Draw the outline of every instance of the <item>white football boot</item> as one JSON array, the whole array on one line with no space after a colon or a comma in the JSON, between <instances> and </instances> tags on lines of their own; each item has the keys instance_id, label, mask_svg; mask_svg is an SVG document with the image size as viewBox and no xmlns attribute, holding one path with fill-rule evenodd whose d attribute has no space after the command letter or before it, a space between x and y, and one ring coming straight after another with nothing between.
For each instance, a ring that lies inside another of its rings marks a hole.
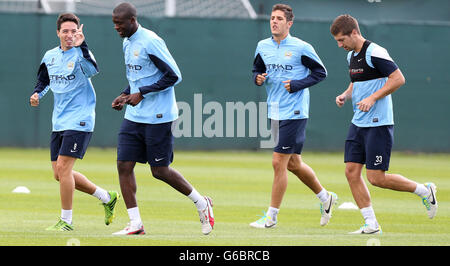
<instances>
[{"instance_id":1,"label":"white football boot","mask_svg":"<svg viewBox=\"0 0 450 266\"><path fill-rule=\"evenodd\" d=\"M113 235L143 235L145 234L145 230L144 229L143 224L133 225L132 223L128 223L126 227L124 229L117 232L113 233Z\"/></svg>"},{"instance_id":2,"label":"white football boot","mask_svg":"<svg viewBox=\"0 0 450 266\"><path fill-rule=\"evenodd\" d=\"M215 221L214 222L213 205L212 200L208 197L205 196L204 199L206 200L207 204L206 208L202 210L198 210L199 215L201 224L202 226L202 233L206 235L210 233L213 229Z\"/></svg>"},{"instance_id":3,"label":"white football boot","mask_svg":"<svg viewBox=\"0 0 450 266\"><path fill-rule=\"evenodd\" d=\"M426 183L424 184L430 192L428 196L422 198L422 202L425 207L426 207L428 216L430 219L434 218L434 217L436 214L438 206L436 195L437 189L435 184L433 183Z\"/></svg>"},{"instance_id":4,"label":"white football boot","mask_svg":"<svg viewBox=\"0 0 450 266\"><path fill-rule=\"evenodd\" d=\"M263 211L264 215L261 218L254 222L250 223L250 226L256 228L272 228L276 226L277 222L278 221L271 220L273 219L269 216L264 212Z\"/></svg>"},{"instance_id":5,"label":"white football boot","mask_svg":"<svg viewBox=\"0 0 450 266\"><path fill-rule=\"evenodd\" d=\"M369 224L364 224L361 228L353 232L348 233L351 234L382 234L382 231L380 226L378 224L377 228L374 228L368 225Z\"/></svg>"},{"instance_id":6,"label":"white football boot","mask_svg":"<svg viewBox=\"0 0 450 266\"><path fill-rule=\"evenodd\" d=\"M321 201L320 206L320 210L321 214L320 225L323 226L327 225L332 216L332 210L333 206L337 204L338 196L333 192L328 192L329 196L327 201L323 203Z\"/></svg>"}]
</instances>

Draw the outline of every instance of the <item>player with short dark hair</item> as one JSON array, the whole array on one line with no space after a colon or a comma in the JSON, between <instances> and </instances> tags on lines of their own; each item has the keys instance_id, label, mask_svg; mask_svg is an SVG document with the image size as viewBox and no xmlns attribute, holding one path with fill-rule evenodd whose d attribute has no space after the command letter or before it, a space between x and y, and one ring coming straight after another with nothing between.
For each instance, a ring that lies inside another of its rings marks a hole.
<instances>
[{"instance_id":1,"label":"player with short dark hair","mask_svg":"<svg viewBox=\"0 0 450 266\"><path fill-rule=\"evenodd\" d=\"M70 231L74 229L72 222L72 205L74 189L93 195L103 202L105 213L105 222L108 226L113 220L116 201L119 196L117 192L113 191L108 192L94 184L82 174L72 169L77 158L82 159L86 151L94 129L95 121L95 114L96 96L90 78L98 73L98 67L93 55L89 50L83 32L83 25L80 26L79 18L71 13L64 13L57 18L57 34L61 45L46 52L39 67L36 86L30 100L31 106L38 106L41 98L50 90L54 93L54 105L52 123L51 146L50 144L52 166L55 178L60 184L61 203L62 207L60 220L53 226L47 228L47 230Z\"/></svg>"},{"instance_id":2,"label":"player with short dark hair","mask_svg":"<svg viewBox=\"0 0 450 266\"><path fill-rule=\"evenodd\" d=\"M123 39L123 48L125 59L126 74L129 84L125 90L112 102L112 107L117 110L121 110L126 103L127 105L124 119L119 132L117 154L117 167L121 189L130 219L130 223L122 230L113 234L120 235L145 234L136 199L136 191L137 187L134 171L136 162L150 164L151 172L154 177L165 182L194 202L199 213L203 234L208 234L212 231L214 224L214 218L211 199L198 193L196 189L177 171L169 166L173 160L173 143L172 124L178 117L178 111L175 97L174 86L181 81L181 73L175 61L169 51L163 39L153 32L143 27L138 23L136 9L131 3L121 3L113 9L112 19L116 30Z\"/></svg>"},{"instance_id":3,"label":"player with short dark hair","mask_svg":"<svg viewBox=\"0 0 450 266\"><path fill-rule=\"evenodd\" d=\"M75 14L71 13L63 13L59 15L56 22L57 26L57 30L60 31L62 23L67 22L72 22L76 24L76 25L80 25L80 20Z\"/></svg>"},{"instance_id":4,"label":"player with short dark hair","mask_svg":"<svg viewBox=\"0 0 450 266\"><path fill-rule=\"evenodd\" d=\"M412 192L421 197L430 219L434 217L437 211L436 186L432 183L419 184L400 175L386 173L389 167L394 131L393 107L391 94L406 83L402 73L385 48L366 39L361 35L357 20L350 15L346 14L337 17L330 27L330 31L339 46L348 51L347 59L349 64L350 84L344 92L336 97L336 104L341 108L347 100L352 100L354 115L350 126L345 144L345 158L346 168L345 173L354 198L365 220L364 226L352 233L359 234L381 234L381 228L377 221L371 202L370 194L361 174L365 163L368 182L378 187L399 191Z\"/></svg>"},{"instance_id":5,"label":"player with short dark hair","mask_svg":"<svg viewBox=\"0 0 450 266\"><path fill-rule=\"evenodd\" d=\"M335 193L327 191L320 183L314 171L302 159L301 154L306 134L306 126L309 115L309 88L325 79L327 72L322 62L312 46L308 43L298 38L291 36L289 32L290 28L293 24L294 15L290 6L282 4L273 5L270 21L272 36L259 42L256 49L253 67L253 78L256 85L260 86L265 84L267 93L268 117L271 121L273 134L277 136L278 142L273 152L272 163L274 171L274 176L270 206L262 218L249 225L258 228L269 228L277 225L277 218L283 197L287 188L288 178L288 170L294 174L317 195L320 201L320 208L321 214L320 225L324 226L328 223L331 217L333 207L336 203L338 197Z\"/></svg>"}]
</instances>

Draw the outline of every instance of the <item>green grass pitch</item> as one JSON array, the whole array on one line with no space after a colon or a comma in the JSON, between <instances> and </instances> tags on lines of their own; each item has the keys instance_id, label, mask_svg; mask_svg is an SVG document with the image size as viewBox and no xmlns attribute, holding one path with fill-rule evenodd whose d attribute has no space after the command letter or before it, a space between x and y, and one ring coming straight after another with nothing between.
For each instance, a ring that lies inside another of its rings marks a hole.
<instances>
[{"instance_id":1,"label":"green grass pitch","mask_svg":"<svg viewBox=\"0 0 450 266\"><path fill-rule=\"evenodd\" d=\"M391 158L390 172L398 173L418 182L433 181L438 187L437 197L439 204L437 216L431 221L428 217L419 197L413 194L382 189L369 185L372 197L372 203L384 234L373 236L356 236L346 234L359 228L364 223L359 210L335 209L331 223L324 227L319 226L320 216L318 198L293 175L289 174L289 185L282 204L277 227L272 229L257 229L249 227L249 223L255 220L267 209L270 199L272 181L271 152L231 152L176 151L173 167L180 171L201 193L213 197L216 223L213 232L207 236L202 235L198 215L194 205L191 201L164 183L153 178L150 173L148 165L137 165L138 201L147 234L142 236L112 236L113 232L120 230L128 223L128 217L123 200L118 201L116 218L110 226L104 225L103 208L95 197L76 191L74 197L74 232L49 232L44 229L56 222L60 214L59 185L53 178L48 149L28 149L0 148L0 246L16 245L21 246L63 246L73 243L83 246L121 246L125 245L190 246L335 246L364 246L369 244L410 246L431 245L446 246L450 244L450 154L414 154L394 153ZM340 198L338 206L344 202L354 202L344 175L343 153L319 153L304 151L303 158L315 171L321 182L328 190L336 192ZM75 169L83 173L96 184L108 190L120 190L115 164L115 149L100 149L91 147L83 160L76 161ZM18 186L25 186L31 190L31 194L18 194L11 191Z\"/></svg>"}]
</instances>

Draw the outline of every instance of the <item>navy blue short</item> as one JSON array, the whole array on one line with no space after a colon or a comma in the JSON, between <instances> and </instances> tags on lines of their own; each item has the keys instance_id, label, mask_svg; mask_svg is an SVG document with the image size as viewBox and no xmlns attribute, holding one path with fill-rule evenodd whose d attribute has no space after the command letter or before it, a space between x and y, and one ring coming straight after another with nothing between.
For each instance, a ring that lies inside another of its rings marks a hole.
<instances>
[{"instance_id":1,"label":"navy blue short","mask_svg":"<svg viewBox=\"0 0 450 266\"><path fill-rule=\"evenodd\" d=\"M174 140L172 132L172 122L157 124L152 124L138 123L125 119L124 119L120 128L118 137L117 160L120 161L130 161L142 163L148 163L152 166L168 166L173 160L173 146Z\"/></svg>"},{"instance_id":2,"label":"navy blue short","mask_svg":"<svg viewBox=\"0 0 450 266\"><path fill-rule=\"evenodd\" d=\"M278 142L274 149L274 152L286 154L301 154L303 146L305 140L307 119L295 119L293 120L271 120L272 133L275 140L278 140ZM278 126L276 125L278 121Z\"/></svg>"},{"instance_id":3,"label":"navy blue short","mask_svg":"<svg viewBox=\"0 0 450 266\"><path fill-rule=\"evenodd\" d=\"M92 132L87 132L71 130L65 130L67 131L52 132L51 137L50 152L51 150L51 161L57 161L58 155L63 155L77 158L82 159L86 151L92 135Z\"/></svg>"},{"instance_id":4,"label":"navy blue short","mask_svg":"<svg viewBox=\"0 0 450 266\"><path fill-rule=\"evenodd\" d=\"M373 127L358 127L351 123L345 145L344 162L353 162L367 165L366 169L387 171L389 167L389 163L392 149L394 129L392 125Z\"/></svg>"}]
</instances>

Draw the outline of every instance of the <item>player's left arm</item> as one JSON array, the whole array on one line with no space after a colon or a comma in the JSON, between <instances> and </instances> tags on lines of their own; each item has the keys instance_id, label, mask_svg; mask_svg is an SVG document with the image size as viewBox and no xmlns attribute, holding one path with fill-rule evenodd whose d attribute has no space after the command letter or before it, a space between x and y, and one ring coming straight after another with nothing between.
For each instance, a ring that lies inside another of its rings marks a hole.
<instances>
[{"instance_id":1,"label":"player's left arm","mask_svg":"<svg viewBox=\"0 0 450 266\"><path fill-rule=\"evenodd\" d=\"M394 92L403 85L405 84L405 79L400 69L397 69L389 75L387 80L384 86L378 90L368 97L357 103L358 108L362 111L365 112L369 111L372 106L374 105L377 100L381 99L386 96L391 94Z\"/></svg>"},{"instance_id":2,"label":"player's left arm","mask_svg":"<svg viewBox=\"0 0 450 266\"><path fill-rule=\"evenodd\" d=\"M137 105L141 101L142 101L145 95L151 92L157 92L166 89L175 85L179 78L173 69L165 62L161 59L155 55L149 54L149 58L162 74L161 78L157 81L151 85L145 86L140 87L138 93L130 94L128 98L127 103L133 106Z\"/></svg>"},{"instance_id":3,"label":"player's left arm","mask_svg":"<svg viewBox=\"0 0 450 266\"><path fill-rule=\"evenodd\" d=\"M320 82L326 78L327 74L326 68L325 68L320 59L312 47L309 45L305 47L305 51L301 58L301 62L304 66L310 70L310 74L304 78L299 80L291 80L283 81L285 87L288 92L293 93L310 87Z\"/></svg>"},{"instance_id":4,"label":"player's left arm","mask_svg":"<svg viewBox=\"0 0 450 266\"><path fill-rule=\"evenodd\" d=\"M90 78L95 75L99 73L98 65L97 64L95 59L93 55L89 49L87 44L85 40L79 47L82 53L82 57L80 59L81 68L84 74L87 78Z\"/></svg>"},{"instance_id":5,"label":"player's left arm","mask_svg":"<svg viewBox=\"0 0 450 266\"><path fill-rule=\"evenodd\" d=\"M405 84L405 79L400 69L398 67L396 70L389 75L387 80L384 86L379 90L373 93L372 96L373 97L375 101L380 99L388 95L393 93L399 88L403 85Z\"/></svg>"},{"instance_id":6,"label":"player's left arm","mask_svg":"<svg viewBox=\"0 0 450 266\"><path fill-rule=\"evenodd\" d=\"M377 47L372 54L370 62L383 76L387 77L387 80L383 87L376 91L368 97L357 103L358 108L362 111L367 112L374 105L376 101L391 94L403 85L405 84L405 79L401 71L392 59L384 48Z\"/></svg>"},{"instance_id":7,"label":"player's left arm","mask_svg":"<svg viewBox=\"0 0 450 266\"><path fill-rule=\"evenodd\" d=\"M161 78L156 82L148 86L144 86L139 88L140 91L142 95L144 95L150 92L155 92L163 90L167 88L175 85L178 80L178 76L177 75L171 67L165 62L161 59L155 55L154 55L149 54L149 58L162 74L163 74Z\"/></svg>"},{"instance_id":8,"label":"player's left arm","mask_svg":"<svg viewBox=\"0 0 450 266\"><path fill-rule=\"evenodd\" d=\"M87 78L89 78L99 73L98 66L95 59L93 55L89 49L87 44L85 38L83 31L83 25L82 23L80 27L75 34L75 41L74 46L78 48L81 53L80 54L80 60L81 68L84 74Z\"/></svg>"},{"instance_id":9,"label":"player's left arm","mask_svg":"<svg viewBox=\"0 0 450 266\"><path fill-rule=\"evenodd\" d=\"M161 77L157 81L152 84L146 85L139 88L139 92L129 95L127 103L133 106L137 105L141 101L148 95L152 92L157 92L162 91L177 84L182 81L181 73L175 61L169 51L163 39L157 38L150 38L146 41L145 48L146 52L148 55L150 60L158 70L162 73Z\"/></svg>"}]
</instances>

